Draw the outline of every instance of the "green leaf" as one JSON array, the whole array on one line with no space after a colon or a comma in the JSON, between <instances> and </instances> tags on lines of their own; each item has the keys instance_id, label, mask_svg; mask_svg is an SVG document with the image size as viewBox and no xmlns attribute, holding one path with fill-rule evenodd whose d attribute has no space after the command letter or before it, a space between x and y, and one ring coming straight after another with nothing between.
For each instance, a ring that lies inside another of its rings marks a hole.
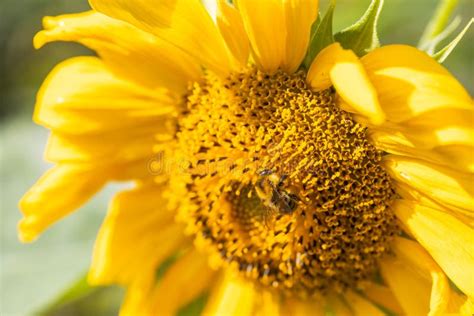
<instances>
[{"instance_id":1,"label":"green leaf","mask_svg":"<svg viewBox=\"0 0 474 316\"><path fill-rule=\"evenodd\" d=\"M87 280L87 274L84 275L74 283L63 293L54 300L47 305L42 311L38 312L40 314L46 315L52 311L60 307L61 306L69 304L75 301L85 297L93 293L96 289L88 285Z\"/></svg>"},{"instance_id":2,"label":"green leaf","mask_svg":"<svg viewBox=\"0 0 474 316\"><path fill-rule=\"evenodd\" d=\"M87 276L86 274L81 278L54 301L41 311L35 313L40 316L57 316L76 315L80 316L93 315L107 316L117 315L123 296L123 290L117 287L91 287L87 282Z\"/></svg>"},{"instance_id":3,"label":"green leaf","mask_svg":"<svg viewBox=\"0 0 474 316\"><path fill-rule=\"evenodd\" d=\"M362 56L374 49L380 46L380 44L377 32L377 27L378 19L384 3L384 0L372 0L370 5L362 17L353 25L339 32L334 35L336 41L341 43L344 48L353 50L358 56Z\"/></svg>"},{"instance_id":4,"label":"green leaf","mask_svg":"<svg viewBox=\"0 0 474 316\"><path fill-rule=\"evenodd\" d=\"M467 24L455 38L448 44L443 48L433 55L432 57L438 61L438 62L443 63L450 54L458 44L461 40L470 27L474 22L474 18L471 18L471 19Z\"/></svg>"},{"instance_id":5,"label":"green leaf","mask_svg":"<svg viewBox=\"0 0 474 316\"><path fill-rule=\"evenodd\" d=\"M427 25L421 38L419 42L418 47L422 50L426 50L430 46L430 42L441 33L447 26L451 16L458 3L458 0L441 0L438 5L436 9L434 14Z\"/></svg>"},{"instance_id":6,"label":"green leaf","mask_svg":"<svg viewBox=\"0 0 474 316\"><path fill-rule=\"evenodd\" d=\"M331 2L322 20L318 15L318 19L313 23L311 34L310 41L307 53L303 62L303 66L308 69L314 59L321 50L334 42L332 27L333 20L333 16L335 5L335 1L331 1Z\"/></svg>"}]
</instances>

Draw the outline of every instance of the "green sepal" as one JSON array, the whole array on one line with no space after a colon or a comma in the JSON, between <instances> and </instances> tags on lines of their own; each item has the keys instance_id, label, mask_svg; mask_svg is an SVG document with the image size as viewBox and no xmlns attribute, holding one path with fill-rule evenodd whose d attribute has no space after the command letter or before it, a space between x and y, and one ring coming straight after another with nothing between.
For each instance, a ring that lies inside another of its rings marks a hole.
<instances>
[{"instance_id":1,"label":"green sepal","mask_svg":"<svg viewBox=\"0 0 474 316\"><path fill-rule=\"evenodd\" d=\"M434 14L430 20L422 36L418 45L419 49L424 51L439 62L443 63L461 40L474 21L471 19L467 24L449 44L440 49L437 48L441 43L443 41L453 34L458 27L461 19L457 16L448 26L448 23L455 9L458 4L458 0L440 0Z\"/></svg>"},{"instance_id":2,"label":"green sepal","mask_svg":"<svg viewBox=\"0 0 474 316\"><path fill-rule=\"evenodd\" d=\"M437 52L432 55L432 57L436 60L442 64L451 53L461 40L470 27L474 22L474 18L471 18L471 19L467 24L455 38L448 44Z\"/></svg>"},{"instance_id":3,"label":"green sepal","mask_svg":"<svg viewBox=\"0 0 474 316\"><path fill-rule=\"evenodd\" d=\"M436 50L442 41L443 41L449 37L459 26L461 22L461 19L458 15L443 31L429 41L425 43L425 47L422 47L424 48L418 47L422 50L426 52L430 55L434 55Z\"/></svg>"},{"instance_id":4,"label":"green sepal","mask_svg":"<svg viewBox=\"0 0 474 316\"><path fill-rule=\"evenodd\" d=\"M335 0L331 1L327 10L323 18L322 19L319 15L317 20L313 23L310 40L307 53L304 59L303 64L304 68L309 69L312 62L317 55L321 50L334 42L333 32L332 28L333 20L333 15L335 7Z\"/></svg>"},{"instance_id":5,"label":"green sepal","mask_svg":"<svg viewBox=\"0 0 474 316\"><path fill-rule=\"evenodd\" d=\"M458 4L458 0L440 0L436 8L435 12L428 23L419 41L418 48L425 51L431 46L433 46L431 42L439 35L444 32L454 10Z\"/></svg>"},{"instance_id":6,"label":"green sepal","mask_svg":"<svg viewBox=\"0 0 474 316\"><path fill-rule=\"evenodd\" d=\"M380 46L377 30L378 19L384 3L384 0L372 0L372 1L365 13L355 24L339 32L334 35L335 40L341 44L343 48L353 50L358 56L362 56L374 49Z\"/></svg>"},{"instance_id":7,"label":"green sepal","mask_svg":"<svg viewBox=\"0 0 474 316\"><path fill-rule=\"evenodd\" d=\"M206 292L185 306L180 309L177 314L177 316L188 316L201 315L207 302L208 296L209 294Z\"/></svg>"}]
</instances>

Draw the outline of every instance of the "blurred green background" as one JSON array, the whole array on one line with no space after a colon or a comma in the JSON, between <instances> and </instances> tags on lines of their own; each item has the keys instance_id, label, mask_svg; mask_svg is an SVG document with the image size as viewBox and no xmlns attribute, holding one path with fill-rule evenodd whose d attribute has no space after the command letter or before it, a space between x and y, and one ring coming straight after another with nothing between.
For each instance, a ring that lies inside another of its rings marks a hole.
<instances>
[{"instance_id":1,"label":"blurred green background","mask_svg":"<svg viewBox=\"0 0 474 316\"><path fill-rule=\"evenodd\" d=\"M0 0L0 190L0 235L1 239L0 264L0 314L8 316L37 314L38 311L48 309L48 315L115 315L122 295L121 290L90 290L81 279L87 270L94 239L106 210L107 202L120 185L110 185L88 205L52 228L35 243L24 245L17 242L16 223L21 217L16 205L22 195L49 166L42 159L42 153L48 132L41 127L34 125L31 121L36 92L42 81L55 64L71 56L93 53L78 45L69 43L60 43L49 45L38 51L33 51L32 38L41 27L42 16L83 11L88 9L87 0ZM416 44L437 3L437 0L386 0L380 23L380 37L383 44L395 43ZM470 30L460 45L455 50L445 63L446 67L457 76L472 94L474 90L474 31ZM338 0L334 24L336 31L352 23L364 12L370 0ZM474 15L474 0L461 0L457 12L463 19L463 25ZM51 302L70 302L58 308L47 309ZM64 296L64 292L75 282L75 289ZM321 0L323 10L327 5L327 1Z\"/></svg>"}]
</instances>

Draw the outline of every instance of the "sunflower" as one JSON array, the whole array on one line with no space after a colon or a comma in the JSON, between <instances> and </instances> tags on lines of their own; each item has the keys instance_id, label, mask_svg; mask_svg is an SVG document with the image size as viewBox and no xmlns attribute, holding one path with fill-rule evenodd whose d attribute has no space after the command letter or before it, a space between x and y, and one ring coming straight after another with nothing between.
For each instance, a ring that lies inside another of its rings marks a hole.
<instances>
[{"instance_id":1,"label":"sunflower","mask_svg":"<svg viewBox=\"0 0 474 316\"><path fill-rule=\"evenodd\" d=\"M96 240L89 276L90 284L120 284L128 288L121 315L169 315L208 292L204 315L381 315L388 313L413 315L472 314L474 291L473 105L470 95L446 69L422 51L406 45L387 45L360 56L336 42L324 46L306 68L301 66L309 48L311 29L318 12L318 0L267 1L237 0L232 4L221 0L215 22L198 0L90 0L93 10L83 13L44 18L44 29L34 39L35 48L53 41L76 41L94 50L98 56L76 57L59 64L46 79L38 95L34 121L51 130L45 156L54 166L28 191L19 204L24 216L18 226L21 240L31 242L50 225L78 208L110 181L133 181L134 187L115 196Z\"/></svg>"}]
</instances>

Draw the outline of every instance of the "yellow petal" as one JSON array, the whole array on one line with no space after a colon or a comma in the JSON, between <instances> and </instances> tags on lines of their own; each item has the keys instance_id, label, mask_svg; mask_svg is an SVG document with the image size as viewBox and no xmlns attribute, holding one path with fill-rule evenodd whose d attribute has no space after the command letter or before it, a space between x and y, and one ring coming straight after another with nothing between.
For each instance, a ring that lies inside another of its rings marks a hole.
<instances>
[{"instance_id":1,"label":"yellow petal","mask_svg":"<svg viewBox=\"0 0 474 316\"><path fill-rule=\"evenodd\" d=\"M451 145L447 146L443 146L435 149L435 152L439 153L443 157L452 162L451 167L458 168L462 171L474 173L474 145L470 146L466 145ZM457 166L453 166L454 163Z\"/></svg>"},{"instance_id":2,"label":"yellow petal","mask_svg":"<svg viewBox=\"0 0 474 316\"><path fill-rule=\"evenodd\" d=\"M349 307L352 309L354 316L364 316L368 315L375 316L380 316L385 315L381 310L372 304L367 300L361 296L350 290L345 293L345 298Z\"/></svg>"},{"instance_id":3,"label":"yellow petal","mask_svg":"<svg viewBox=\"0 0 474 316\"><path fill-rule=\"evenodd\" d=\"M34 240L43 231L53 223L65 216L79 207L83 204L102 188L105 183L108 170L104 168L88 168L81 166L64 164L60 164L52 168L43 175L30 189L23 197L19 203L19 207L25 217L19 223L19 237L24 242L29 242Z\"/></svg>"},{"instance_id":4,"label":"yellow petal","mask_svg":"<svg viewBox=\"0 0 474 316\"><path fill-rule=\"evenodd\" d=\"M420 154L420 158L437 163L450 165L453 168L463 171L474 172L474 106L470 109L440 108L425 112L407 120L399 123L387 122L381 126L375 126L367 122L361 121L361 117L355 117L359 122L368 126L378 147L389 152L416 157ZM349 106L342 104L344 109L351 111Z\"/></svg>"},{"instance_id":5,"label":"yellow petal","mask_svg":"<svg viewBox=\"0 0 474 316\"><path fill-rule=\"evenodd\" d=\"M240 64L241 68L247 65L248 58L250 50L249 41L243 25L242 19L238 10L225 0L218 0L217 25L230 50L236 59Z\"/></svg>"},{"instance_id":6,"label":"yellow petal","mask_svg":"<svg viewBox=\"0 0 474 316\"><path fill-rule=\"evenodd\" d=\"M383 307L388 309L398 315L402 315L403 311L392 291L388 287L373 282L369 282L364 289L364 294L372 301Z\"/></svg>"},{"instance_id":7,"label":"yellow petal","mask_svg":"<svg viewBox=\"0 0 474 316\"><path fill-rule=\"evenodd\" d=\"M113 19L95 11L83 12L85 13L63 15L55 17L45 17L43 21L44 30L38 33L33 40L36 49L52 41L73 41L78 42L96 51L114 72L126 78L134 80L151 88L164 87L180 93L186 92L188 82L197 80L201 73L199 65L188 55L178 48L162 40L127 23Z\"/></svg>"},{"instance_id":8,"label":"yellow petal","mask_svg":"<svg viewBox=\"0 0 474 316\"><path fill-rule=\"evenodd\" d=\"M392 289L407 315L444 315L449 300L450 290L448 281L444 273L423 248L415 242L402 238L396 238L392 247L397 258L387 258L382 261L381 268L382 274Z\"/></svg>"},{"instance_id":9,"label":"yellow petal","mask_svg":"<svg viewBox=\"0 0 474 316\"><path fill-rule=\"evenodd\" d=\"M282 1L274 0L261 1L249 0L236 0L235 3L242 16L244 26L248 35L252 50L253 57L260 69L266 72L274 72L281 66L285 57L286 41L286 37L285 16Z\"/></svg>"},{"instance_id":10,"label":"yellow petal","mask_svg":"<svg viewBox=\"0 0 474 316\"><path fill-rule=\"evenodd\" d=\"M112 166L112 173L110 179L112 181L131 181L129 180L139 181L140 183L151 182L155 181L159 175L163 174L163 169L153 169L153 165L154 161L161 161L162 158L159 156L155 156L152 158L146 157L145 159L141 159L134 161L127 161L123 163L117 163Z\"/></svg>"},{"instance_id":11,"label":"yellow petal","mask_svg":"<svg viewBox=\"0 0 474 316\"><path fill-rule=\"evenodd\" d=\"M407 157L420 159L452 168L462 172L474 172L474 146L462 145L447 145L439 146L418 140L411 137L412 134L403 133L399 130L394 130L378 129L369 129L369 136L376 147L386 152Z\"/></svg>"},{"instance_id":12,"label":"yellow petal","mask_svg":"<svg viewBox=\"0 0 474 316\"><path fill-rule=\"evenodd\" d=\"M395 188L398 195L403 199L415 202L420 205L435 209L438 209L443 212L447 213L457 218L464 223L470 227L474 228L474 212L460 212L456 209L449 208L437 202L418 191L405 184L401 183L396 183ZM409 233L409 230L405 229L405 232Z\"/></svg>"},{"instance_id":13,"label":"yellow petal","mask_svg":"<svg viewBox=\"0 0 474 316\"><path fill-rule=\"evenodd\" d=\"M344 300L338 295L332 294L334 295L328 295L330 296L326 299L327 301L325 311L326 311L326 315L325 316L329 315L346 316L351 316L354 314L353 313L345 300Z\"/></svg>"},{"instance_id":14,"label":"yellow petal","mask_svg":"<svg viewBox=\"0 0 474 316\"><path fill-rule=\"evenodd\" d=\"M154 121L158 118L169 116L175 111L176 100L169 95L163 90L151 90L141 87L130 82L121 80L113 75L99 59L94 57L76 57L68 60L58 65L50 74L44 83L38 95L34 117L36 122L49 128L69 134L78 134L95 133L113 130L121 130Z\"/></svg>"},{"instance_id":15,"label":"yellow petal","mask_svg":"<svg viewBox=\"0 0 474 316\"><path fill-rule=\"evenodd\" d=\"M403 314L416 316L427 315L429 311L429 302L431 287L429 282L430 281L415 273L402 262L397 260L390 259L380 263L380 270L385 280L389 285L397 297L405 312Z\"/></svg>"},{"instance_id":16,"label":"yellow petal","mask_svg":"<svg viewBox=\"0 0 474 316\"><path fill-rule=\"evenodd\" d=\"M163 277L159 282L150 299L153 305L152 309L155 315L175 315L180 308L191 302L211 286L216 272L210 269L207 260L207 256L193 250L178 259L165 273Z\"/></svg>"},{"instance_id":17,"label":"yellow petal","mask_svg":"<svg viewBox=\"0 0 474 316\"><path fill-rule=\"evenodd\" d=\"M469 298L464 295L460 294L459 295L455 290L451 291L450 300L447 308L446 315L455 315L470 316L474 315L474 300Z\"/></svg>"},{"instance_id":18,"label":"yellow petal","mask_svg":"<svg viewBox=\"0 0 474 316\"><path fill-rule=\"evenodd\" d=\"M334 43L327 47L318 54L309 69L307 79L311 87L317 91L328 88L328 77L335 88L339 96L356 111L361 114L368 117L372 123L378 125L384 122L385 115L381 108L378 100L377 93L367 75L362 64L356 55L350 50L344 50L339 43Z\"/></svg>"},{"instance_id":19,"label":"yellow petal","mask_svg":"<svg viewBox=\"0 0 474 316\"><path fill-rule=\"evenodd\" d=\"M157 142L154 136L164 131L157 128L159 121L155 124L131 129L125 134L121 130L111 133L104 133L97 137L97 135L72 135L54 132L50 134L47 145L45 155L47 160L53 162L84 162L100 164L101 163L108 163L133 161L139 159L151 159L153 155L153 147Z\"/></svg>"},{"instance_id":20,"label":"yellow petal","mask_svg":"<svg viewBox=\"0 0 474 316\"><path fill-rule=\"evenodd\" d=\"M437 146L456 145L463 145L474 146L474 105L469 109L448 109L432 110L400 124L403 131L413 139L433 147Z\"/></svg>"},{"instance_id":21,"label":"yellow petal","mask_svg":"<svg viewBox=\"0 0 474 316\"><path fill-rule=\"evenodd\" d=\"M244 25L250 41L252 49L253 57L260 69L267 72L275 72L279 67L291 74L298 69L306 53L310 36L311 26L317 16L318 4L318 0L290 0L286 1L276 0L261 1L245 0L238 0L234 2L242 15Z\"/></svg>"},{"instance_id":22,"label":"yellow petal","mask_svg":"<svg viewBox=\"0 0 474 316\"><path fill-rule=\"evenodd\" d=\"M285 311L284 315L301 316L325 316L325 301L306 299L305 300L294 298L287 298L284 303Z\"/></svg>"},{"instance_id":23,"label":"yellow petal","mask_svg":"<svg viewBox=\"0 0 474 316\"><path fill-rule=\"evenodd\" d=\"M173 212L166 209L166 201L163 197L160 186L151 185L118 194L111 203L110 209L100 229L94 249L93 258L89 274L89 281L94 284L108 284L112 283L129 284L141 274L154 269L165 259L178 249L185 241L182 227L174 223Z\"/></svg>"},{"instance_id":24,"label":"yellow petal","mask_svg":"<svg viewBox=\"0 0 474 316\"><path fill-rule=\"evenodd\" d=\"M307 76L307 81L308 83L314 91L321 91L330 88L332 84L330 76L330 72L336 61L338 56L342 50L342 48L339 43L335 43L328 46L322 50L318 54L313 61L308 71Z\"/></svg>"},{"instance_id":25,"label":"yellow petal","mask_svg":"<svg viewBox=\"0 0 474 316\"><path fill-rule=\"evenodd\" d=\"M395 180L402 182L423 193L434 200L447 207L463 210L466 212L472 212L474 205L474 188L472 184L472 177L470 174L457 171L448 168L422 161L393 155L388 155L385 159L384 165L386 166L387 170Z\"/></svg>"},{"instance_id":26,"label":"yellow petal","mask_svg":"<svg viewBox=\"0 0 474 316\"><path fill-rule=\"evenodd\" d=\"M397 201L393 206L396 215L410 231L411 233L418 241L431 255L443 270L460 290L474 298L474 230L456 218L437 209L419 205L415 202L409 201Z\"/></svg>"},{"instance_id":27,"label":"yellow petal","mask_svg":"<svg viewBox=\"0 0 474 316\"><path fill-rule=\"evenodd\" d=\"M380 103L389 120L395 122L401 122L432 110L443 108L472 109L472 102L469 95L458 81L442 66L425 53L407 45L390 45L376 49L364 56L361 60L371 81L376 89Z\"/></svg>"},{"instance_id":28,"label":"yellow petal","mask_svg":"<svg viewBox=\"0 0 474 316\"><path fill-rule=\"evenodd\" d=\"M138 276L127 288L126 294L122 305L120 309L119 316L155 316L152 312L152 303L150 299L156 280L156 275L155 271L143 271L143 273Z\"/></svg>"},{"instance_id":29,"label":"yellow petal","mask_svg":"<svg viewBox=\"0 0 474 316\"><path fill-rule=\"evenodd\" d=\"M208 316L214 315L219 316L223 315L230 316L240 316L253 315L253 311L257 294L254 284L250 281L246 280L240 276L236 275L231 271L226 271L217 286L214 288L202 314Z\"/></svg>"},{"instance_id":30,"label":"yellow petal","mask_svg":"<svg viewBox=\"0 0 474 316\"><path fill-rule=\"evenodd\" d=\"M128 0L88 0L94 9L111 17L125 21L153 34L162 39L180 48L193 57L203 65L219 74L226 75L231 69L232 57L225 43L213 21L202 4L200 0L163 0L159 1L143 0L136 0L132 2Z\"/></svg>"},{"instance_id":31,"label":"yellow petal","mask_svg":"<svg viewBox=\"0 0 474 316\"><path fill-rule=\"evenodd\" d=\"M281 311L281 304L279 295L266 290L261 290L259 294L260 294L259 301L256 303L261 303L254 309L254 315L259 316L265 316L269 315L276 316L280 316L278 315L284 316Z\"/></svg>"},{"instance_id":32,"label":"yellow petal","mask_svg":"<svg viewBox=\"0 0 474 316\"><path fill-rule=\"evenodd\" d=\"M178 306L170 306L173 304L182 306L186 303L190 296L199 295L200 289L206 288L212 284L213 273L206 265L202 265L205 257L201 256L197 257L194 250L183 257L179 258L167 271L161 280L157 282L155 271L144 271L128 286L125 298L120 310L120 316L153 316L176 315L173 311ZM160 294L165 295L171 302L164 301ZM182 283L186 277L192 277L184 284ZM195 261L188 262L193 259L197 259L196 263ZM172 292L165 292L167 288ZM199 272L199 268L204 269ZM175 292L181 290L178 294Z\"/></svg>"},{"instance_id":33,"label":"yellow petal","mask_svg":"<svg viewBox=\"0 0 474 316\"><path fill-rule=\"evenodd\" d=\"M286 26L286 53L281 67L288 72L292 73L297 70L306 54L310 38L311 27L317 16L318 10L318 0L288 0L283 2L283 8L285 16Z\"/></svg>"},{"instance_id":34,"label":"yellow petal","mask_svg":"<svg viewBox=\"0 0 474 316\"><path fill-rule=\"evenodd\" d=\"M431 149L441 149L446 146L463 146L474 147L474 108L470 110L448 109L433 110L426 113L421 114L415 118L396 124L386 124L382 127L376 127L376 129L388 132L398 133L402 134L417 147Z\"/></svg>"}]
</instances>

